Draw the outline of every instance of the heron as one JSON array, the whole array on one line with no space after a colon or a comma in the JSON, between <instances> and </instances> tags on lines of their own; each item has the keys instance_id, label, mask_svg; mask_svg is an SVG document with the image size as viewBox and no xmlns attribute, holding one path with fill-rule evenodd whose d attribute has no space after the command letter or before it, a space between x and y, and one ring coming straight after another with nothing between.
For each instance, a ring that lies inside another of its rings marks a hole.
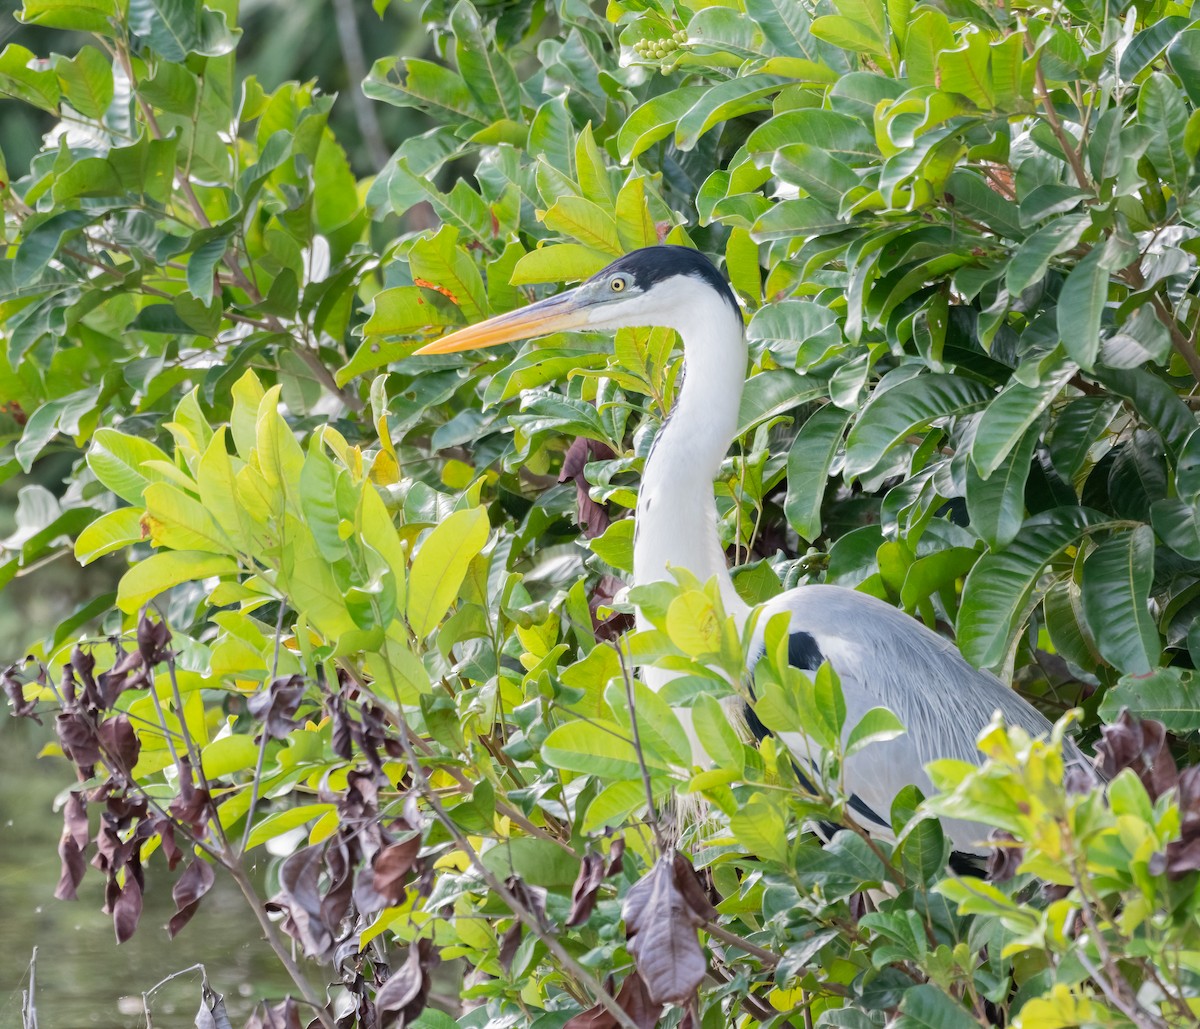
<instances>
[{"instance_id":1,"label":"heron","mask_svg":"<svg viewBox=\"0 0 1200 1029\"><path fill-rule=\"evenodd\" d=\"M575 288L449 334L419 349L416 354L448 354L570 330L614 330L626 327L665 327L676 330L682 343L685 369L678 395L647 456L635 509L633 585L671 580L670 568L684 568L704 583L715 576L726 611L744 628L752 609L736 592L718 532L714 480L735 434L748 357L742 310L728 282L705 255L686 246L660 245L630 251ZM938 758L980 762L976 738L998 710L1007 724L1041 736L1052 727L1039 711L997 677L970 665L952 642L881 599L841 586L811 583L784 592L762 605L751 641L749 674L762 651L763 626L782 612L787 618L789 663L811 675L827 660L841 679L848 728L874 707L888 707L907 729L904 734L861 750L846 761L842 773L852 808L869 830L890 837L889 813L896 794L910 783L929 796L933 786L924 766ZM985 828L975 823L944 818L942 823L955 851L978 854L986 850ZM647 685L658 690L677 673L650 667L642 672ZM699 764L707 761L685 709L679 711ZM1091 766L1073 742L1065 741L1067 764L1090 770ZM805 753L803 740L779 734L793 756Z\"/></svg>"}]
</instances>

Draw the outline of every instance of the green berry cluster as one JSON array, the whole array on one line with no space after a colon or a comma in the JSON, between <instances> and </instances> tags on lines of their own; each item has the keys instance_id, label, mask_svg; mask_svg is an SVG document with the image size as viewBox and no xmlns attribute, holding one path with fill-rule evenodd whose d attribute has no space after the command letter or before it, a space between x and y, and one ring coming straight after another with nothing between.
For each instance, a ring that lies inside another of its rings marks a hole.
<instances>
[{"instance_id":1,"label":"green berry cluster","mask_svg":"<svg viewBox=\"0 0 1200 1029\"><path fill-rule=\"evenodd\" d=\"M669 37L652 39L644 38L640 39L633 44L634 50L645 60L653 59L662 60L685 44L688 38L686 30L680 28Z\"/></svg>"}]
</instances>

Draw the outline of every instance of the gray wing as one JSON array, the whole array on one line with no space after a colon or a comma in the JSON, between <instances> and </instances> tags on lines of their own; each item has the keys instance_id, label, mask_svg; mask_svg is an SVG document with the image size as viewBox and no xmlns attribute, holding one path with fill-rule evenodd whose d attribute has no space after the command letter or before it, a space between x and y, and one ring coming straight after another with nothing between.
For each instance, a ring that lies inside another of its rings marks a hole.
<instances>
[{"instance_id":1,"label":"gray wing","mask_svg":"<svg viewBox=\"0 0 1200 1029\"><path fill-rule=\"evenodd\" d=\"M933 789L923 765L941 757L980 763L975 738L999 709L1007 723L1037 734L1050 733L1051 724L1040 712L994 676L971 666L951 643L906 614L873 597L840 587L816 585L794 589L768 602L761 613L751 654L760 654L762 631L772 615L785 610L790 616L789 658L795 665L812 671L827 659L839 675L846 703L848 732L869 709L880 705L894 712L908 731L894 740L869 746L846 761L845 787L885 825L894 795L910 783L929 795ZM976 823L946 820L942 822L956 850L980 850L988 831ZM1074 743L1067 741L1067 762L1091 769Z\"/></svg>"}]
</instances>

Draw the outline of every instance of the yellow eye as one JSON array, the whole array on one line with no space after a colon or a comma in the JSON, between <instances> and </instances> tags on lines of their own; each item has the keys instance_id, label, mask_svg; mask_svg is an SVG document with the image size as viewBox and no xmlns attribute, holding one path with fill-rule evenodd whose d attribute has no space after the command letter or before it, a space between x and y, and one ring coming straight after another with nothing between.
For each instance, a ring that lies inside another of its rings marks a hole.
<instances>
[{"instance_id":1,"label":"yellow eye","mask_svg":"<svg viewBox=\"0 0 1200 1029\"><path fill-rule=\"evenodd\" d=\"M610 289L614 292L621 292L625 290L626 286L626 281L620 277L615 277L610 282Z\"/></svg>"}]
</instances>

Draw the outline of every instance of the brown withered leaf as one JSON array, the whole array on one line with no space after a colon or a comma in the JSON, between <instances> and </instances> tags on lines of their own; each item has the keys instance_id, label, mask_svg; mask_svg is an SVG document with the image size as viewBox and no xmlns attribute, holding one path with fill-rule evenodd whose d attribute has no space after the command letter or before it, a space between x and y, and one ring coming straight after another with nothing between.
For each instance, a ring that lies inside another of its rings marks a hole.
<instances>
[{"instance_id":1,"label":"brown withered leaf","mask_svg":"<svg viewBox=\"0 0 1200 1029\"><path fill-rule=\"evenodd\" d=\"M284 861L280 869L280 890L265 906L270 910L280 910L286 914L282 929L299 942L308 956L325 961L332 952L335 941L335 930L323 921L322 899L318 889L320 875L324 862L324 844L316 844L298 850Z\"/></svg>"},{"instance_id":2,"label":"brown withered leaf","mask_svg":"<svg viewBox=\"0 0 1200 1029\"><path fill-rule=\"evenodd\" d=\"M77 900L77 887L84 877L86 866L83 850L71 835L64 834L60 840L58 851L61 861L60 879L53 894L58 900Z\"/></svg>"},{"instance_id":3,"label":"brown withered leaf","mask_svg":"<svg viewBox=\"0 0 1200 1029\"><path fill-rule=\"evenodd\" d=\"M1023 847L1013 845L1017 840L1012 834L1004 830L993 829L989 840L994 846L988 855L986 869L987 881L998 883L1010 881L1015 875L1023 859Z\"/></svg>"},{"instance_id":4,"label":"brown withered leaf","mask_svg":"<svg viewBox=\"0 0 1200 1029\"><path fill-rule=\"evenodd\" d=\"M36 701L32 699L25 699L24 684L16 677L17 667L13 665L5 669L0 675L5 691L8 696L14 717L29 717L41 725L41 721L36 712Z\"/></svg>"},{"instance_id":5,"label":"brown withered leaf","mask_svg":"<svg viewBox=\"0 0 1200 1029\"><path fill-rule=\"evenodd\" d=\"M245 1029L305 1029L301 1016L300 1005L290 996L273 1006L263 1001L245 1025Z\"/></svg>"},{"instance_id":6,"label":"brown withered leaf","mask_svg":"<svg viewBox=\"0 0 1200 1029\"><path fill-rule=\"evenodd\" d=\"M1149 864L1150 873L1157 875L1165 871L1170 879L1179 880L1192 871L1200 869L1200 766L1190 766L1178 775L1178 793L1177 800L1181 819L1180 838L1169 843L1163 853L1152 855Z\"/></svg>"},{"instance_id":7,"label":"brown withered leaf","mask_svg":"<svg viewBox=\"0 0 1200 1029\"><path fill-rule=\"evenodd\" d=\"M519 919L515 919L513 923L502 937L498 952L498 959L501 966L506 972L511 974L512 963L523 936L523 926Z\"/></svg>"},{"instance_id":8,"label":"brown withered leaf","mask_svg":"<svg viewBox=\"0 0 1200 1029\"><path fill-rule=\"evenodd\" d=\"M381 1026L395 1025L399 1029L405 1029L426 1007L430 986L430 972L439 959L429 938L421 938L409 947L408 956L404 964L379 990L375 998L375 1004Z\"/></svg>"},{"instance_id":9,"label":"brown withered leaf","mask_svg":"<svg viewBox=\"0 0 1200 1029\"><path fill-rule=\"evenodd\" d=\"M140 750L141 744L127 716L120 714L106 720L98 726L97 733L102 750L105 756L105 764L114 766L112 770L125 776L136 766Z\"/></svg>"},{"instance_id":10,"label":"brown withered leaf","mask_svg":"<svg viewBox=\"0 0 1200 1029\"><path fill-rule=\"evenodd\" d=\"M662 1013L663 1006L653 1001L645 983L636 969L627 976L615 998L618 1005L641 1029L654 1029ZM619 1024L613 1015L600 1003L573 1017L565 1023L563 1029L618 1029Z\"/></svg>"},{"instance_id":11,"label":"brown withered leaf","mask_svg":"<svg viewBox=\"0 0 1200 1029\"><path fill-rule=\"evenodd\" d=\"M272 738L283 739L300 723L294 717L305 692L305 678L297 673L287 677L279 677L272 681L266 689L251 697L247 704L249 712L263 722L263 730Z\"/></svg>"},{"instance_id":12,"label":"brown withered leaf","mask_svg":"<svg viewBox=\"0 0 1200 1029\"><path fill-rule=\"evenodd\" d=\"M137 627L137 648L144 664L152 668L172 656L168 648L171 638L170 631L164 622L154 622L149 617L148 612L143 612Z\"/></svg>"},{"instance_id":13,"label":"brown withered leaf","mask_svg":"<svg viewBox=\"0 0 1200 1029\"><path fill-rule=\"evenodd\" d=\"M173 939L191 919L198 909L202 898L214 884L215 876L212 866L201 858L195 858L176 882L172 890L172 896L176 904L176 911L170 919L167 928L169 937Z\"/></svg>"},{"instance_id":14,"label":"brown withered leaf","mask_svg":"<svg viewBox=\"0 0 1200 1029\"><path fill-rule=\"evenodd\" d=\"M81 851L86 847L90 838L89 826L86 803L86 799L82 793L75 791L70 791L63 808L64 822L64 834L71 836Z\"/></svg>"},{"instance_id":15,"label":"brown withered leaf","mask_svg":"<svg viewBox=\"0 0 1200 1029\"><path fill-rule=\"evenodd\" d=\"M421 834L415 834L407 839L389 844L377 852L371 862L374 889L385 902L384 906L394 906L400 904L406 894L406 883L421 848Z\"/></svg>"},{"instance_id":16,"label":"brown withered leaf","mask_svg":"<svg viewBox=\"0 0 1200 1029\"><path fill-rule=\"evenodd\" d=\"M191 764L188 758L181 756L179 762L179 793L170 803L168 807L169 813L179 822L190 827L198 833L202 830L208 819L211 808L211 799L207 790L194 784L192 780Z\"/></svg>"},{"instance_id":17,"label":"brown withered leaf","mask_svg":"<svg viewBox=\"0 0 1200 1029\"><path fill-rule=\"evenodd\" d=\"M603 575L588 599L589 607L593 622L593 630L597 639L610 641L615 640L635 625L633 615L626 613L615 613L601 620L598 613L600 607L609 605L618 593L626 585L619 579L610 575Z\"/></svg>"},{"instance_id":18,"label":"brown withered leaf","mask_svg":"<svg viewBox=\"0 0 1200 1029\"><path fill-rule=\"evenodd\" d=\"M105 702L103 694L93 675L95 664L95 659L93 655L84 651L78 645L73 648L69 667L83 685L85 704L94 709L103 707Z\"/></svg>"},{"instance_id":19,"label":"brown withered leaf","mask_svg":"<svg viewBox=\"0 0 1200 1029\"><path fill-rule=\"evenodd\" d=\"M194 1019L195 1029L232 1029L231 1023L228 1016L223 996L212 989L206 978L202 983L202 994L200 1006Z\"/></svg>"},{"instance_id":20,"label":"brown withered leaf","mask_svg":"<svg viewBox=\"0 0 1200 1029\"><path fill-rule=\"evenodd\" d=\"M1097 763L1102 773L1110 779L1126 768L1132 768L1154 800L1175 786L1178 779L1176 765L1166 745L1166 730L1164 724L1153 719L1139 720L1125 708L1116 722L1102 727L1102 740L1096 745Z\"/></svg>"},{"instance_id":21,"label":"brown withered leaf","mask_svg":"<svg viewBox=\"0 0 1200 1029\"><path fill-rule=\"evenodd\" d=\"M111 905L111 909L118 945L132 937L139 923L143 906L142 888L137 877L127 872L124 885L115 900Z\"/></svg>"},{"instance_id":22,"label":"brown withered leaf","mask_svg":"<svg viewBox=\"0 0 1200 1029\"><path fill-rule=\"evenodd\" d=\"M598 897L598 891L605 877L604 858L598 853L590 851L583 858L579 872L572 888L572 901L570 911L565 924L569 927L575 927L586 922L594 908Z\"/></svg>"},{"instance_id":23,"label":"brown withered leaf","mask_svg":"<svg viewBox=\"0 0 1200 1029\"><path fill-rule=\"evenodd\" d=\"M712 910L688 863L687 868L693 884L681 887L679 880L688 881L676 873L674 852L669 852L657 860L653 868L627 892L622 908L629 948L652 1000L659 1004L685 1004L693 995L705 975L706 961L695 930L710 917L705 911ZM697 894L704 900L700 908L693 906Z\"/></svg>"},{"instance_id":24,"label":"brown withered leaf","mask_svg":"<svg viewBox=\"0 0 1200 1029\"><path fill-rule=\"evenodd\" d=\"M92 769L101 759L99 741L90 719L79 711L64 711L56 716L55 723L56 732L65 755L89 778Z\"/></svg>"},{"instance_id":25,"label":"brown withered leaf","mask_svg":"<svg viewBox=\"0 0 1200 1029\"><path fill-rule=\"evenodd\" d=\"M613 841L610 847L609 854L609 860L606 875L610 877L620 874L623 870L623 858L626 847L624 836L618 836Z\"/></svg>"},{"instance_id":26,"label":"brown withered leaf","mask_svg":"<svg viewBox=\"0 0 1200 1029\"><path fill-rule=\"evenodd\" d=\"M604 505L593 500L590 495L590 484L585 473L586 463L595 460L606 460L615 457L614 452L605 444L578 436L566 450L558 479L560 483L572 480L576 488L577 498L577 521L587 538L594 538L602 534L611 523Z\"/></svg>"},{"instance_id":27,"label":"brown withered leaf","mask_svg":"<svg viewBox=\"0 0 1200 1029\"><path fill-rule=\"evenodd\" d=\"M672 866L676 884L694 913L700 920L700 924L716 918L718 913L709 898L704 885L689 859L682 852L675 851L672 858Z\"/></svg>"}]
</instances>

